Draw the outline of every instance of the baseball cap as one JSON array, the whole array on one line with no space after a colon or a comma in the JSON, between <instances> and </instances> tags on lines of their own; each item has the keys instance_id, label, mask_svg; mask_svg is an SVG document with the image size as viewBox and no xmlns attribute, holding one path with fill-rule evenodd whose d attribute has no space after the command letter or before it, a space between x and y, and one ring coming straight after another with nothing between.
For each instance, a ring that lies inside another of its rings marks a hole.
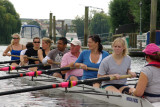
<instances>
[{"instance_id":1,"label":"baseball cap","mask_svg":"<svg viewBox=\"0 0 160 107\"><path fill-rule=\"evenodd\" d=\"M77 45L81 46L81 41L80 41L77 39L73 39L70 43L70 44Z\"/></svg>"},{"instance_id":2,"label":"baseball cap","mask_svg":"<svg viewBox=\"0 0 160 107\"><path fill-rule=\"evenodd\" d=\"M160 52L160 49L156 44L152 43L148 45L147 45L145 49L143 51L145 54L150 55L156 55L156 52Z\"/></svg>"}]
</instances>

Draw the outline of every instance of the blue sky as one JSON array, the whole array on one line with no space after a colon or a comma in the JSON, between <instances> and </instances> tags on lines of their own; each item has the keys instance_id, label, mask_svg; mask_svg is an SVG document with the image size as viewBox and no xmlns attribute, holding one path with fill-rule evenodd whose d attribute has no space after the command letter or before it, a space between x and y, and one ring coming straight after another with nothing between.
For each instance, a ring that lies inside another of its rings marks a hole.
<instances>
[{"instance_id":1,"label":"blue sky","mask_svg":"<svg viewBox=\"0 0 160 107\"><path fill-rule=\"evenodd\" d=\"M107 12L108 14L108 10L109 2L112 0L9 0L14 6L17 12L20 16L20 18L26 18L43 19L49 19L49 13L52 12L55 17L56 15L56 19L74 19L77 15L80 16L84 15L85 7L86 6L91 6L96 8L88 8L91 10L98 8L102 8L106 14Z\"/></svg>"}]
</instances>

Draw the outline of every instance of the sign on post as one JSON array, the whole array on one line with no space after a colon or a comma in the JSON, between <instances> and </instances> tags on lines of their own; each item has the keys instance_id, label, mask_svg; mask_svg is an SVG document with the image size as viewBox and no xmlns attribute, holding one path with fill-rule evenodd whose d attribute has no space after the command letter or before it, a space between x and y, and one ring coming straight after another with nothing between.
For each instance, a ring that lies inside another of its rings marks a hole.
<instances>
[{"instance_id":1,"label":"sign on post","mask_svg":"<svg viewBox=\"0 0 160 107\"><path fill-rule=\"evenodd\" d=\"M147 35L137 35L137 40L147 40Z\"/></svg>"}]
</instances>

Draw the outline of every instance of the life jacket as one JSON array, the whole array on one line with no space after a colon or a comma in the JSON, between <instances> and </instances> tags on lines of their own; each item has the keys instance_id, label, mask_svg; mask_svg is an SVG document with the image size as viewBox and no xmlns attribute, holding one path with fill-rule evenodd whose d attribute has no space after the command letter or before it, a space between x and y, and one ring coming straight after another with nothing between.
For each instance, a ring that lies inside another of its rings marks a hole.
<instances>
[{"instance_id":1,"label":"life jacket","mask_svg":"<svg viewBox=\"0 0 160 107\"><path fill-rule=\"evenodd\" d=\"M160 66L160 62L154 61L153 61L149 63L145 66L155 66L159 68Z\"/></svg>"}]
</instances>

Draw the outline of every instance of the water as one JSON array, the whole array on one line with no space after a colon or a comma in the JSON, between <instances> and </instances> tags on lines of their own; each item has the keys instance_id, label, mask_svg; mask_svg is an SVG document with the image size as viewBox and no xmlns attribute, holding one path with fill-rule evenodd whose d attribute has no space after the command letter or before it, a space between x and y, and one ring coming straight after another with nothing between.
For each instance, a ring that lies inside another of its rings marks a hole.
<instances>
[{"instance_id":1,"label":"water","mask_svg":"<svg viewBox=\"0 0 160 107\"><path fill-rule=\"evenodd\" d=\"M60 96L49 97L45 95L40 91L34 91L36 92L31 92L15 94L11 95L4 96L0 96L0 107L117 107L117 106L106 103L102 103L97 101L86 101L82 99L74 98L76 99L71 98L73 99L64 96L58 95ZM9 79L7 80L0 80L0 86L1 92L4 91L19 89L28 87L32 87L26 84L22 83L20 79ZM145 61L143 59L145 58L133 57L132 60L132 65L131 67L133 72L139 72L142 66L143 67L145 65ZM10 60L10 57L5 57L1 56L0 58L0 61L3 61ZM0 46L0 55L2 55L3 52L6 48L6 46ZM6 73L0 71L0 76L2 76L6 75Z\"/></svg>"}]
</instances>

